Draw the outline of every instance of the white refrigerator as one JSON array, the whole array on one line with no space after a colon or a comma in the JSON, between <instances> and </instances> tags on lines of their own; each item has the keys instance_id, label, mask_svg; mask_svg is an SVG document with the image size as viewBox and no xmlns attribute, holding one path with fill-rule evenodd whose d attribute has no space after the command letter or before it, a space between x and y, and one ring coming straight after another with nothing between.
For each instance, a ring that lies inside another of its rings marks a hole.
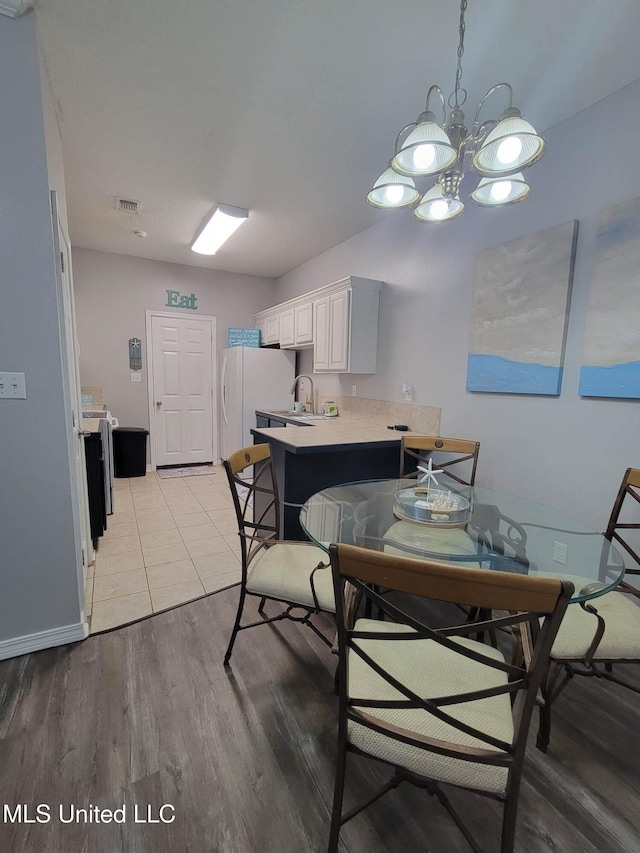
<instances>
[{"instance_id":1,"label":"white refrigerator","mask_svg":"<svg viewBox=\"0 0 640 853\"><path fill-rule=\"evenodd\" d=\"M238 449L254 443L249 431L256 426L255 409L280 411L293 408L293 396L290 392L295 376L295 352L263 348L239 346L225 349L222 354L221 381L221 457L225 458Z\"/></svg>"}]
</instances>

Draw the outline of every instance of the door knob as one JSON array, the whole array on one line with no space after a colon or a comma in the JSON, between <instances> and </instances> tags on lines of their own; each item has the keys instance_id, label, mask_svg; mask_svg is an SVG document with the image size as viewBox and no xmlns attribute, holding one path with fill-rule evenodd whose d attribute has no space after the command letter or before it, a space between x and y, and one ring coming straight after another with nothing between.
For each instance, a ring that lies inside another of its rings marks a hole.
<instances>
[{"instance_id":1,"label":"door knob","mask_svg":"<svg viewBox=\"0 0 640 853\"><path fill-rule=\"evenodd\" d=\"M156 401L156 407L159 408L162 406L162 401Z\"/></svg>"}]
</instances>

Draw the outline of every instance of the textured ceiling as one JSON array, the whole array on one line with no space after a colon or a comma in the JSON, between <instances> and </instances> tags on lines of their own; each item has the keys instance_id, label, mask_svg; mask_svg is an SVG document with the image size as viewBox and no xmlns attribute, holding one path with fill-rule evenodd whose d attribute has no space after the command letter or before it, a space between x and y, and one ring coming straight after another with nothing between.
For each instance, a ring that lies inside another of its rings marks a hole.
<instances>
[{"instance_id":1,"label":"textured ceiling","mask_svg":"<svg viewBox=\"0 0 640 853\"><path fill-rule=\"evenodd\" d=\"M157 0L40 0L37 12L42 52L57 106L63 139L71 240L75 246L265 276L278 276L389 215L368 206L363 199L391 156L396 133L422 110L427 87L438 82L448 95L454 81L459 9L455 0ZM640 2L631 0L469 0L463 82L469 91L468 121L480 97L492 84L506 80L514 86L515 102L539 130L550 127L640 77ZM198 257L189 248L195 232L217 201L250 209L249 220L213 258ZM116 212L113 198L118 195L143 201L140 215ZM146 240L134 236L134 230L148 231ZM503 106L498 97L489 117Z\"/></svg>"}]
</instances>

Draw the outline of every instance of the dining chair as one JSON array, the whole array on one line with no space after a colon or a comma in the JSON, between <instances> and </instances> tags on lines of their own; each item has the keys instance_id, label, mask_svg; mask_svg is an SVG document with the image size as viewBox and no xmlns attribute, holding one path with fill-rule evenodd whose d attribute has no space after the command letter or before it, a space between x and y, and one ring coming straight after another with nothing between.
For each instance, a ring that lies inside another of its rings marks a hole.
<instances>
[{"instance_id":1,"label":"dining chair","mask_svg":"<svg viewBox=\"0 0 640 853\"><path fill-rule=\"evenodd\" d=\"M238 609L232 633L224 659L225 666L229 663L238 631L287 619L307 625L329 646L333 646L333 638L327 638L311 620L312 615L322 612L335 613L331 571L326 552L311 543L280 540L280 504L275 473L269 444L258 444L241 449L231 454L223 463L227 476L238 521L242 568ZM262 618L248 624L240 624L247 596L260 599L258 610ZM267 599L285 606L276 616L267 617L263 610Z\"/></svg>"},{"instance_id":2,"label":"dining chair","mask_svg":"<svg viewBox=\"0 0 640 853\"><path fill-rule=\"evenodd\" d=\"M503 803L501 853L513 850L519 791L528 729L551 647L574 586L556 579L487 571L416 559L333 543L330 549L337 614L339 665L339 715L337 764L328 853L337 853L341 827L381 796L406 781L424 789L443 805L475 851L480 847L441 787L442 783L476 792ZM461 604L489 614L484 621L459 624L454 607L450 626L434 628L410 615L374 591L379 585L410 596L409 601ZM343 800L348 752L375 760L394 769L390 780L374 794L344 813ZM342 601L346 583L387 613L388 621L347 618ZM507 643L507 653L471 638L482 630L497 630ZM531 655L524 664L512 634L526 635Z\"/></svg>"},{"instance_id":3,"label":"dining chair","mask_svg":"<svg viewBox=\"0 0 640 853\"><path fill-rule=\"evenodd\" d=\"M625 563L630 557L634 564L626 569L623 580L616 589L595 599L569 606L551 651L548 675L542 684L542 701L540 705L540 726L537 739L537 747L545 753L549 744L551 724L551 706L575 675L606 679L640 693L640 687L618 676L613 667L621 664L640 663L640 607L633 599L640 599L640 590L630 581L640 574L640 555L628 539L633 531L640 531L640 521L621 521L621 514L637 510L640 503L640 468L628 468L621 482L604 535L607 541L602 563L606 567L610 542L626 552Z\"/></svg>"},{"instance_id":4,"label":"dining chair","mask_svg":"<svg viewBox=\"0 0 640 853\"><path fill-rule=\"evenodd\" d=\"M403 435L401 441L400 467L399 478L416 478L420 473L416 467L431 457L439 469L449 478L460 484L474 486L480 443L471 440L422 435Z\"/></svg>"},{"instance_id":5,"label":"dining chair","mask_svg":"<svg viewBox=\"0 0 640 853\"><path fill-rule=\"evenodd\" d=\"M505 514L498 506L475 500L473 514L467 526L467 530L473 533L481 560L492 569L510 570L526 574L529 569L529 560L527 556L527 532L523 525Z\"/></svg>"}]
</instances>

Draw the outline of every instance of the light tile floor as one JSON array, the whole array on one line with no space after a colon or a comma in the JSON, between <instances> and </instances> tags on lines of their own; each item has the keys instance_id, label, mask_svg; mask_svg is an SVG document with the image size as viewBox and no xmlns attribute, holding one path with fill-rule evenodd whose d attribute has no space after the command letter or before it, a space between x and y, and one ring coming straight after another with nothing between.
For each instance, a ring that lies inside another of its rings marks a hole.
<instances>
[{"instance_id":1,"label":"light tile floor","mask_svg":"<svg viewBox=\"0 0 640 853\"><path fill-rule=\"evenodd\" d=\"M228 586L240 580L240 558L237 523L224 470L220 466L212 474L162 480L154 471L143 478L115 479L115 511L108 519L108 530L99 541L95 564L89 568L86 589L87 614L90 619L90 632L94 633L120 625Z\"/></svg>"}]
</instances>

